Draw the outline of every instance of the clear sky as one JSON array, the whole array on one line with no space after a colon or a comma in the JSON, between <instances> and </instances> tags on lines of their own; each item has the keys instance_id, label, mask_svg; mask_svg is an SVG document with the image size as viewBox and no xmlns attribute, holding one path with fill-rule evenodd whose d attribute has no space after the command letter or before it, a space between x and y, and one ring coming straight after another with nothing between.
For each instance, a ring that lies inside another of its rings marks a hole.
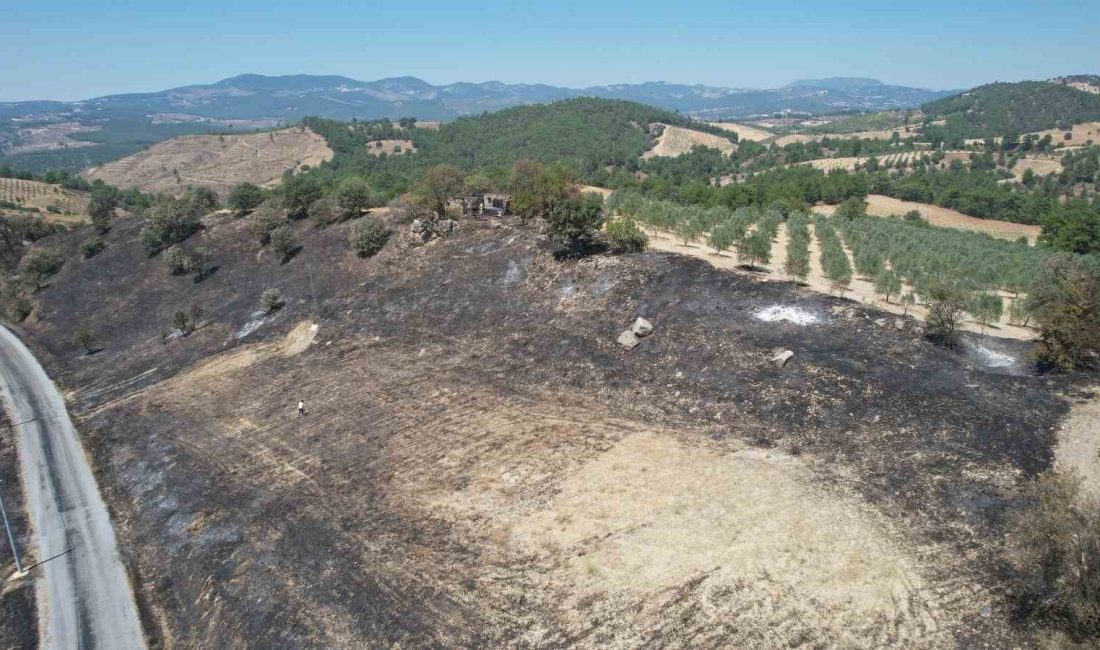
<instances>
[{"instance_id":1,"label":"clear sky","mask_svg":"<svg viewBox=\"0 0 1100 650\"><path fill-rule=\"evenodd\" d=\"M1100 0L879 0L794 2L790 0L719 1L581 0L419 2L396 0L381 2L255 0L0 0L0 101L32 99L82 99L106 94L151 91L195 83L207 83L245 72L267 74L338 74L364 80L413 74L435 84L459 81L541 82L572 87L657 80L737 87L776 88L798 78L865 75L890 83L938 89L967 87L995 80L1041 79L1062 74L1100 73Z\"/></svg>"}]
</instances>

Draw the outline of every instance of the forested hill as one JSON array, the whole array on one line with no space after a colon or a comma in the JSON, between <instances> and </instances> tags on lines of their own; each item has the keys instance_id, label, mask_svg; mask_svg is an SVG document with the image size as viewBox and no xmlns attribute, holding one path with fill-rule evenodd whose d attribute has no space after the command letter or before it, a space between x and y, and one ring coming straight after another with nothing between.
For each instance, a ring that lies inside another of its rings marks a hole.
<instances>
[{"instance_id":1,"label":"forested hill","mask_svg":"<svg viewBox=\"0 0 1100 650\"><path fill-rule=\"evenodd\" d=\"M978 138L1022 134L1089 121L1100 120L1100 95L1082 91L1067 85L1042 81L1027 81L1015 83L995 83L978 87L964 93L924 104L922 110L928 120L947 119L944 127L926 127L926 132L954 137Z\"/></svg>"},{"instance_id":2,"label":"forested hill","mask_svg":"<svg viewBox=\"0 0 1100 650\"><path fill-rule=\"evenodd\" d=\"M326 138L337 156L318 173L336 173L350 169L368 175L384 170L403 175L433 164L451 164L463 169L508 169L517 159L531 158L547 163L562 162L587 175L609 166L634 168L642 154L652 143L648 125L657 122L708 131L736 140L736 136L670 112L627 101L581 98L540 105L523 106L443 124L438 130L416 129L404 130L390 123L364 122L351 124L319 118L307 118L303 123ZM408 138L414 145L417 153L392 156L382 159L370 153L368 142L386 138Z\"/></svg>"}]
</instances>

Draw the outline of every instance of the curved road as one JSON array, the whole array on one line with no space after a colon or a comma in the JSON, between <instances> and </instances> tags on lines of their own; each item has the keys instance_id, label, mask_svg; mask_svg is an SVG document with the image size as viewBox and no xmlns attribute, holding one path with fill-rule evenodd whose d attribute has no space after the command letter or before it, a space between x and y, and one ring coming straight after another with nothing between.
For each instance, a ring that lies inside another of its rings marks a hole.
<instances>
[{"instance_id":1,"label":"curved road","mask_svg":"<svg viewBox=\"0 0 1100 650\"><path fill-rule=\"evenodd\" d=\"M112 525L79 439L57 389L27 347L8 329L0 326L0 385L16 435L28 512L34 527L40 565L32 570L40 573L36 580L41 646L45 648L106 648L123 650L146 647L127 574L120 558Z\"/></svg>"}]
</instances>

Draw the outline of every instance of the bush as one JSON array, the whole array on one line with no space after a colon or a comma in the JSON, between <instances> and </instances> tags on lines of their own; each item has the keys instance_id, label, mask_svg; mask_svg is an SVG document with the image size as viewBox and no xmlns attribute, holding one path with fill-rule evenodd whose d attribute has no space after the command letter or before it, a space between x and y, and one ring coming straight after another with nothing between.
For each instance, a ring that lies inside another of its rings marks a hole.
<instances>
[{"instance_id":1,"label":"bush","mask_svg":"<svg viewBox=\"0 0 1100 650\"><path fill-rule=\"evenodd\" d=\"M282 260L286 260L298 247L296 236L292 228L288 225L284 225L277 228L270 233L270 242L273 253Z\"/></svg>"},{"instance_id":2,"label":"bush","mask_svg":"<svg viewBox=\"0 0 1100 650\"><path fill-rule=\"evenodd\" d=\"M40 288L45 279L54 274L62 267L64 260L59 252L46 248L36 248L27 252L20 261L17 268L21 277L32 285L36 290Z\"/></svg>"},{"instance_id":3,"label":"bush","mask_svg":"<svg viewBox=\"0 0 1100 650\"><path fill-rule=\"evenodd\" d=\"M365 180L359 177L349 177L342 180L335 189L333 197L341 218L346 219L358 218L363 211L371 207L372 195L372 190Z\"/></svg>"},{"instance_id":4,"label":"bush","mask_svg":"<svg viewBox=\"0 0 1100 650\"><path fill-rule=\"evenodd\" d=\"M627 218L622 218L611 221L607 225L606 230L611 250L618 253L632 253L644 251L648 244L649 238L637 225L633 219Z\"/></svg>"},{"instance_id":5,"label":"bush","mask_svg":"<svg viewBox=\"0 0 1100 650\"><path fill-rule=\"evenodd\" d=\"M1028 295L1026 311L1032 315L1041 330L1036 355L1041 363L1056 366L1067 370L1087 365L1100 351L1100 283L1095 272L1079 261L1066 258L1055 258L1047 261Z\"/></svg>"},{"instance_id":6,"label":"bush","mask_svg":"<svg viewBox=\"0 0 1100 650\"><path fill-rule=\"evenodd\" d=\"M308 209L308 216L316 221L318 226L323 227L335 224L344 220L345 218L339 207L334 199L330 197L324 197L312 203Z\"/></svg>"},{"instance_id":7,"label":"bush","mask_svg":"<svg viewBox=\"0 0 1100 650\"><path fill-rule=\"evenodd\" d=\"M244 182L235 186L231 192L227 200L227 204L236 214L241 215L252 211L258 207L264 200L265 194L264 190L258 186L251 183Z\"/></svg>"},{"instance_id":8,"label":"bush","mask_svg":"<svg viewBox=\"0 0 1100 650\"><path fill-rule=\"evenodd\" d=\"M85 328L79 328L72 334L72 342L74 346L81 348L88 354L95 352L93 346L95 339L92 333Z\"/></svg>"},{"instance_id":9,"label":"bush","mask_svg":"<svg viewBox=\"0 0 1100 650\"><path fill-rule=\"evenodd\" d=\"M286 225L287 221L284 210L279 203L269 200L257 207L250 217L250 227L262 246L271 242L271 234L277 229Z\"/></svg>"},{"instance_id":10,"label":"bush","mask_svg":"<svg viewBox=\"0 0 1100 650\"><path fill-rule=\"evenodd\" d=\"M82 242L80 248L83 259L87 259L93 257L104 250L107 244L101 237L95 236Z\"/></svg>"},{"instance_id":11,"label":"bush","mask_svg":"<svg viewBox=\"0 0 1100 650\"><path fill-rule=\"evenodd\" d=\"M580 255L585 253L595 239L603 222L603 198L596 194L587 194L579 198L571 197L560 200L551 208L547 216L547 223L550 236L567 247L569 254Z\"/></svg>"},{"instance_id":12,"label":"bush","mask_svg":"<svg viewBox=\"0 0 1100 650\"><path fill-rule=\"evenodd\" d=\"M147 252L151 255L167 247L185 240L200 228L199 218L202 213L202 204L191 197L183 199L164 198L156 202L146 210L141 237Z\"/></svg>"},{"instance_id":13,"label":"bush","mask_svg":"<svg viewBox=\"0 0 1100 650\"><path fill-rule=\"evenodd\" d=\"M923 293L928 307L925 328L925 336L934 341L949 346L954 346L957 341L957 332L966 302L965 292L956 284L941 278L931 280Z\"/></svg>"},{"instance_id":14,"label":"bush","mask_svg":"<svg viewBox=\"0 0 1100 650\"><path fill-rule=\"evenodd\" d=\"M1040 476L1025 489L1023 506L1010 515L1006 538L1006 555L1012 570L1012 594L1015 599L1017 617L1041 626L1057 628L1082 641L1100 637L1100 503L1094 496L1083 493L1078 478L1048 473Z\"/></svg>"},{"instance_id":15,"label":"bush","mask_svg":"<svg viewBox=\"0 0 1100 650\"><path fill-rule=\"evenodd\" d=\"M15 284L8 284L3 291L3 302L6 314L15 322L19 323L26 319L33 310L33 303L18 288Z\"/></svg>"},{"instance_id":16,"label":"bush","mask_svg":"<svg viewBox=\"0 0 1100 650\"><path fill-rule=\"evenodd\" d=\"M272 312L282 307L284 303L278 290L273 288L263 290L260 302L262 308L268 312Z\"/></svg>"},{"instance_id":17,"label":"bush","mask_svg":"<svg viewBox=\"0 0 1100 650\"><path fill-rule=\"evenodd\" d=\"M323 189L318 180L312 176L299 174L290 176L284 180L280 189L283 205L289 217L294 218L300 218L307 215L309 206L315 201L321 198Z\"/></svg>"},{"instance_id":18,"label":"bush","mask_svg":"<svg viewBox=\"0 0 1100 650\"><path fill-rule=\"evenodd\" d=\"M373 217L367 217L357 222L352 226L349 237L350 246L359 257L370 257L380 252L389 239L391 232L381 220Z\"/></svg>"},{"instance_id":19,"label":"bush","mask_svg":"<svg viewBox=\"0 0 1100 650\"><path fill-rule=\"evenodd\" d=\"M163 256L164 263L166 268L171 275L183 275L190 272L192 265L192 261L190 255L181 247L177 245L173 245L166 250Z\"/></svg>"}]
</instances>

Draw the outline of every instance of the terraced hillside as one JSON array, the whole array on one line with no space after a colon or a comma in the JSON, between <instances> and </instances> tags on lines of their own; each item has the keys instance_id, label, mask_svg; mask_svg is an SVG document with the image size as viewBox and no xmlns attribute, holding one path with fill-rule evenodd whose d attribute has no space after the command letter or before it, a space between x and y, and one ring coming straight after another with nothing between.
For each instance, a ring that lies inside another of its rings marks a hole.
<instances>
[{"instance_id":1,"label":"terraced hillside","mask_svg":"<svg viewBox=\"0 0 1100 650\"><path fill-rule=\"evenodd\" d=\"M19 208L32 210L48 219L60 221L78 222L85 218L88 201L87 193L67 189L58 185L39 181L0 177L0 204L11 204L7 206L0 205L0 213L26 213Z\"/></svg>"}]
</instances>

